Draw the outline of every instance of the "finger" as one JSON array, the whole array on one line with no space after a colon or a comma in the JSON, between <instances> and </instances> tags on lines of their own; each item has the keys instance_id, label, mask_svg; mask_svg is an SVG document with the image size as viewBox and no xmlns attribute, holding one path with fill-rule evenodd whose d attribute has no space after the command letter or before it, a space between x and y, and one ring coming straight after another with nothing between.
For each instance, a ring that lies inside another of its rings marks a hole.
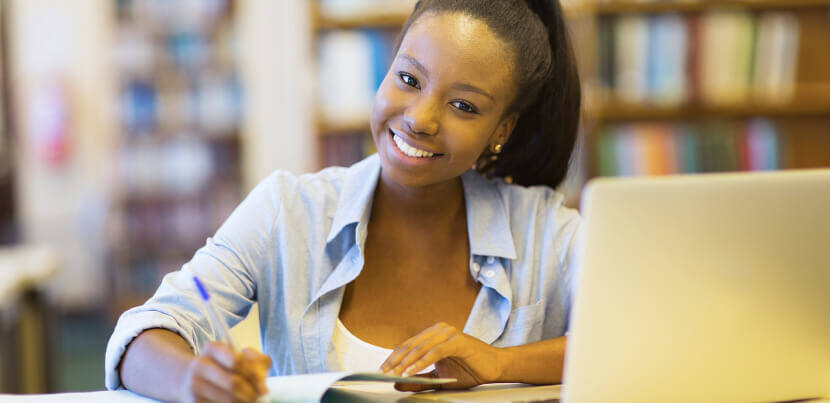
<instances>
[{"instance_id":1,"label":"finger","mask_svg":"<svg viewBox=\"0 0 830 403\"><path fill-rule=\"evenodd\" d=\"M204 352L205 355L209 356L219 364L231 371L235 366L236 362L239 358L237 353L236 353L228 346L218 342L210 342L207 346Z\"/></svg>"},{"instance_id":2,"label":"finger","mask_svg":"<svg viewBox=\"0 0 830 403\"><path fill-rule=\"evenodd\" d=\"M424 384L402 383L395 383L394 388L399 391L414 392L418 392L433 389L440 390L442 386L441 384ZM439 378L437 371L433 370L425 373L414 375L415 377L428 378Z\"/></svg>"},{"instance_id":3,"label":"finger","mask_svg":"<svg viewBox=\"0 0 830 403\"><path fill-rule=\"evenodd\" d=\"M458 349L458 339L457 335L454 335L445 342L435 346L430 350L423 354L415 361L407 365L403 372L403 376L410 376L411 374L415 374L425 369L429 366L436 363L442 359L447 358L455 354Z\"/></svg>"},{"instance_id":4,"label":"finger","mask_svg":"<svg viewBox=\"0 0 830 403\"><path fill-rule=\"evenodd\" d=\"M452 329L437 334L432 338L426 340L420 345L413 348L399 363L393 370L393 372L406 375L416 373L420 370L444 357L442 356L427 364L417 370L410 367L417 362L423 362L425 356L429 354L433 357L437 354L451 353L448 351L454 346L446 344L456 340L457 332Z\"/></svg>"},{"instance_id":5,"label":"finger","mask_svg":"<svg viewBox=\"0 0 830 403\"><path fill-rule=\"evenodd\" d=\"M246 378L251 384L255 386L257 391L260 395L267 393L267 388L265 384L265 380L271 361L269 357L251 348L245 348L241 353L241 358L237 363L237 372Z\"/></svg>"},{"instance_id":6,"label":"finger","mask_svg":"<svg viewBox=\"0 0 830 403\"><path fill-rule=\"evenodd\" d=\"M192 389L194 401L199 402L226 402L233 401L233 397L231 393L203 379L194 379Z\"/></svg>"},{"instance_id":7,"label":"finger","mask_svg":"<svg viewBox=\"0 0 830 403\"><path fill-rule=\"evenodd\" d=\"M259 395L252 384L248 380L236 373L227 370L211 359L208 359L198 367L196 376L204 380L220 389L227 391L230 395L236 399L244 401L251 401L256 399Z\"/></svg>"},{"instance_id":8,"label":"finger","mask_svg":"<svg viewBox=\"0 0 830 403\"><path fill-rule=\"evenodd\" d=\"M433 336L433 334L447 327L452 327L442 322L439 322L407 340L395 348L395 349L381 366L381 372L390 372L392 368L396 367L399 363L409 352L412 347L419 344L424 340Z\"/></svg>"}]
</instances>

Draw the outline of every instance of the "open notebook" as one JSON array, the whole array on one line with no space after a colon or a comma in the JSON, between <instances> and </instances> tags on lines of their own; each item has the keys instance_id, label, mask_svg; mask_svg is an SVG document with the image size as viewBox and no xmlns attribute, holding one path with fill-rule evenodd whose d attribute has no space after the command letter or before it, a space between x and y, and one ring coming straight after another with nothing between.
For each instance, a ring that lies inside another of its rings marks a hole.
<instances>
[{"instance_id":1,"label":"open notebook","mask_svg":"<svg viewBox=\"0 0 830 403\"><path fill-rule=\"evenodd\" d=\"M492 384L479 386L470 390L442 391L424 393L398 392L393 389L394 382L403 382L427 384L451 383L455 379L431 379L412 377L396 377L373 373L338 372L306 375L297 375L268 378L266 382L270 392L264 401L277 403L292 402L336 402L340 403L359 402L426 402L431 401L454 402L500 403L523 402L541 402L550 403L559 402L561 385L537 386L518 384Z\"/></svg>"},{"instance_id":2,"label":"open notebook","mask_svg":"<svg viewBox=\"0 0 830 403\"><path fill-rule=\"evenodd\" d=\"M333 372L329 373L308 374L271 377L266 380L266 384L269 390L266 400L273 403L314 402L320 401L328 390L337 384L348 388L349 384L353 387L360 383L386 383L391 386L394 382L401 382L423 384L439 384L452 382L456 379L441 378L437 379L414 377L403 377L387 375L380 373ZM380 394L386 391L394 393L394 389L390 388L373 388Z\"/></svg>"}]
</instances>

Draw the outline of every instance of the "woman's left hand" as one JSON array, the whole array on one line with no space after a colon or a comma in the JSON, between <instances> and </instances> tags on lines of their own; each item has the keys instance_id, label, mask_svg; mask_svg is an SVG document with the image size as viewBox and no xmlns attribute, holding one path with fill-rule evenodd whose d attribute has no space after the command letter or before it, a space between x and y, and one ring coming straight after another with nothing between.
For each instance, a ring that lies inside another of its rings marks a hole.
<instances>
[{"instance_id":1,"label":"woman's left hand","mask_svg":"<svg viewBox=\"0 0 830 403\"><path fill-rule=\"evenodd\" d=\"M396 389L404 391L418 391L430 389L467 389L481 384L496 382L500 376L501 350L464 333L445 323L437 323L399 345L381 366L381 371L388 374L408 376L413 375L435 378L456 378L456 382L438 385L405 384L401 383L396 384ZM418 373L434 363L436 369L429 373Z\"/></svg>"}]
</instances>

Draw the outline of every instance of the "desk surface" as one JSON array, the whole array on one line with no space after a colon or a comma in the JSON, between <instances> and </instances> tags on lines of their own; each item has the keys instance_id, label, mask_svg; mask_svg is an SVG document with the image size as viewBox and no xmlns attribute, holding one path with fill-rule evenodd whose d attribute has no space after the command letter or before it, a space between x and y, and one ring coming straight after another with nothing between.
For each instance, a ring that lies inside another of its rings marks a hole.
<instances>
[{"instance_id":1,"label":"desk surface","mask_svg":"<svg viewBox=\"0 0 830 403\"><path fill-rule=\"evenodd\" d=\"M431 401L458 402L477 402L486 403L526 401L557 402L560 392L560 385L548 386L534 386L511 384L504 384L484 385L469 391L451 391L414 394L407 392L395 392L388 389L389 383L379 385L357 385L334 388L323 398L322 402L414 402L427 403ZM100 391L92 392L34 395L0 395L0 401L12 403L50 403L54 402L69 403L141 403L156 402L155 400L143 397L125 390L117 391Z\"/></svg>"},{"instance_id":2,"label":"desk surface","mask_svg":"<svg viewBox=\"0 0 830 403\"><path fill-rule=\"evenodd\" d=\"M414 394L402 392L390 393L377 386L373 387L352 389L346 388L338 388L324 397L323 402L377 402L426 403L430 401L495 403L500 402L526 402L530 401L547 402L557 402L560 394L560 385L548 386L535 386L508 384L483 385L471 391L451 392L452 391ZM124 390L118 391L104 391L40 395L0 395L0 401L12 403L50 403L54 402L71 403L146 403L155 401ZM830 403L830 398L806 400L802 403Z\"/></svg>"}]
</instances>

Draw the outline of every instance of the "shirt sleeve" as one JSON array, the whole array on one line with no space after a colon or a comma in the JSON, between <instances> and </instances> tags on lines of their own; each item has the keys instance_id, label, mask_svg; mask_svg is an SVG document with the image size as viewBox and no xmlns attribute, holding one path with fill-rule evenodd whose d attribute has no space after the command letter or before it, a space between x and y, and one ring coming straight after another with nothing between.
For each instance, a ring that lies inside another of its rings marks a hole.
<instances>
[{"instance_id":1,"label":"shirt sleeve","mask_svg":"<svg viewBox=\"0 0 830 403\"><path fill-rule=\"evenodd\" d=\"M122 387L118 369L126 348L135 337L145 330L155 328L165 329L178 333L190 346L197 356L204 345L217 338L217 330L203 313L201 300L192 279L195 274L211 294L211 301L221 320L231 327L246 317L257 296L257 286L263 270L273 267L276 247L272 238L274 224L279 218L280 210L277 181L279 174L275 173L260 183L236 209L219 229L181 270L166 275L154 295L144 304L124 312L119 319L108 343L105 358L105 386L111 390Z\"/></svg>"}]
</instances>

